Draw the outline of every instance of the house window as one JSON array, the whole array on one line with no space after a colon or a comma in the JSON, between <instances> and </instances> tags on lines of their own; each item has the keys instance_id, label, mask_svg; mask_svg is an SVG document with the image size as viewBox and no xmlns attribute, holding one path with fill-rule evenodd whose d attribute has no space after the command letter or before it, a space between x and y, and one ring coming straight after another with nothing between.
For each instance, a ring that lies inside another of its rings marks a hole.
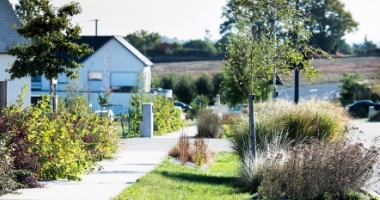
<instances>
[{"instance_id":1,"label":"house window","mask_svg":"<svg viewBox=\"0 0 380 200\"><path fill-rule=\"evenodd\" d=\"M101 81L102 79L102 72L94 71L89 71L88 74L88 80L91 81Z\"/></svg>"},{"instance_id":2,"label":"house window","mask_svg":"<svg viewBox=\"0 0 380 200\"><path fill-rule=\"evenodd\" d=\"M137 83L137 73L129 72L113 72L111 73L110 88L111 88L113 92L128 93L129 93L132 91L133 87L135 87Z\"/></svg>"},{"instance_id":3,"label":"house window","mask_svg":"<svg viewBox=\"0 0 380 200\"><path fill-rule=\"evenodd\" d=\"M112 92L117 93L129 93L133 91L133 86L111 86L111 88Z\"/></svg>"},{"instance_id":4,"label":"house window","mask_svg":"<svg viewBox=\"0 0 380 200\"><path fill-rule=\"evenodd\" d=\"M41 76L31 76L31 82L41 82Z\"/></svg>"}]
</instances>

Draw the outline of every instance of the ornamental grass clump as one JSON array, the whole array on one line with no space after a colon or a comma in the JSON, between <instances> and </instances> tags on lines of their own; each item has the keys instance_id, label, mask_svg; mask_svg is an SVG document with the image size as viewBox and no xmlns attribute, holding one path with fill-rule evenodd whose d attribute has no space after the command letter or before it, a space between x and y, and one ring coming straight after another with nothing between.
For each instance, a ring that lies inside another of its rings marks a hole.
<instances>
[{"instance_id":1,"label":"ornamental grass clump","mask_svg":"<svg viewBox=\"0 0 380 200\"><path fill-rule=\"evenodd\" d=\"M210 149L206 141L202 138L195 138L192 142L186 134L182 133L177 144L168 152L168 155L172 157L177 158L183 164L187 163L185 162L190 162L196 164L196 166L200 166L204 164L208 164L213 162L215 152Z\"/></svg>"},{"instance_id":2,"label":"ornamental grass clump","mask_svg":"<svg viewBox=\"0 0 380 200\"><path fill-rule=\"evenodd\" d=\"M203 110L198 113L197 122L197 130L198 132L196 137L209 138L220 138L222 133L222 120L217 113L212 112L214 111L208 110Z\"/></svg>"},{"instance_id":3,"label":"ornamental grass clump","mask_svg":"<svg viewBox=\"0 0 380 200\"><path fill-rule=\"evenodd\" d=\"M284 100L279 100L275 102L268 102L255 104L255 123L257 138L258 141L267 135L275 134L281 132L286 132L290 138L296 140L306 138L314 138L323 139L329 142L343 137L345 129L350 126L351 117L347 115L343 108L328 101L321 100L314 98L310 100L302 100L297 104Z\"/></svg>"},{"instance_id":4,"label":"ornamental grass clump","mask_svg":"<svg viewBox=\"0 0 380 200\"><path fill-rule=\"evenodd\" d=\"M275 152L268 154L263 161L262 166L265 170L261 170L261 180L259 192L263 199L277 199L281 198L290 199L315 199L322 196L329 196L333 199L344 199L352 191L358 192L363 187L368 185L370 179L373 183L379 181L379 171L374 175L374 169L378 169L379 165L379 138L376 138L371 146L367 148L357 139L344 138L327 143L316 139L312 139L303 144L298 144L293 147L288 148L282 152Z\"/></svg>"}]
</instances>

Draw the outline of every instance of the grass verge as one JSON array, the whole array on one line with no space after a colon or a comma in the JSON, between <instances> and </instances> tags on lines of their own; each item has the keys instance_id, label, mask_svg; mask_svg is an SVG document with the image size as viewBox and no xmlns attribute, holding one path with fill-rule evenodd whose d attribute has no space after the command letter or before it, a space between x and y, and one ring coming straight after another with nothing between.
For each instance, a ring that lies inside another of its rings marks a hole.
<instances>
[{"instance_id":1,"label":"grass verge","mask_svg":"<svg viewBox=\"0 0 380 200\"><path fill-rule=\"evenodd\" d=\"M193 168L173 163L170 159L166 159L152 171L141 178L131 186L126 188L122 193L111 199L116 200L126 199L130 200L137 199L210 199L221 199L225 200L232 199L252 199L249 193L238 188L234 184L239 171L240 162L237 156L236 156L231 153L218 153L214 164L210 165L208 169L204 170L197 168Z\"/></svg>"}]
</instances>

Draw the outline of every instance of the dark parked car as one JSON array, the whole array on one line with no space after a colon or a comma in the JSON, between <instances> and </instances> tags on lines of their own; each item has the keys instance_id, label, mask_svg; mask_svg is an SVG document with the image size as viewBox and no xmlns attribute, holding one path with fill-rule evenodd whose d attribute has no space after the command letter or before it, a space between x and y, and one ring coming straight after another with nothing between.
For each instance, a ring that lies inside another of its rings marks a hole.
<instances>
[{"instance_id":1,"label":"dark parked car","mask_svg":"<svg viewBox=\"0 0 380 200\"><path fill-rule=\"evenodd\" d=\"M375 110L380 110L380 103L374 103L373 101L369 100L360 100L358 101L357 101L348 106L348 111L353 117L357 117L362 118L368 117L369 109L370 106L373 106Z\"/></svg>"},{"instance_id":2,"label":"dark parked car","mask_svg":"<svg viewBox=\"0 0 380 200\"><path fill-rule=\"evenodd\" d=\"M193 108L189 105L182 102L176 101L174 103L175 106L178 106L182 108L184 112L186 112L191 109Z\"/></svg>"}]
</instances>

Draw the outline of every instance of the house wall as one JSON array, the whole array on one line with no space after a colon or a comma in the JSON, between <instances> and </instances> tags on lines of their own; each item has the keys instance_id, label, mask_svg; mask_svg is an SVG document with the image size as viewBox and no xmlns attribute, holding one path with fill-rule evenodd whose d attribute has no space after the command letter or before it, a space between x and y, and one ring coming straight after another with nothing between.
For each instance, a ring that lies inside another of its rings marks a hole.
<instances>
[{"instance_id":1,"label":"house wall","mask_svg":"<svg viewBox=\"0 0 380 200\"><path fill-rule=\"evenodd\" d=\"M21 88L23 87L25 83L28 85L28 91L24 99L23 100L25 106L26 106L30 105L30 101L31 91L30 92L31 82L30 77L24 77L26 78L17 79L10 81L8 81L7 96L7 104L9 105L13 103L15 103L18 98L18 96L21 92ZM9 67L10 63L14 61L15 57L5 54L0 54L0 79L1 81L5 81L10 78L9 74L5 72L5 69Z\"/></svg>"},{"instance_id":2,"label":"house wall","mask_svg":"<svg viewBox=\"0 0 380 200\"><path fill-rule=\"evenodd\" d=\"M64 97L67 83L75 83L79 89L83 92L84 96L89 99L93 109L96 110L100 107L97 100L98 96L98 93L102 93L106 84L108 89L112 85L111 80L112 73L121 73L136 74L135 81L128 79L119 78L118 80L112 80L118 82L133 82L133 86L137 86L137 81L142 79L143 75L146 75L144 83L146 92L150 91L151 74L150 67L145 67L143 63L116 40L112 38L109 42L93 54L83 62L84 66L79 73L80 77L79 80L69 80L65 77L61 76L58 78L57 93L60 96ZM116 112L121 109L127 109L131 95L130 93L115 93L117 92L111 94L109 101L110 104L115 104L115 110ZM38 96L43 93L48 94L49 88L49 81L42 77L41 82L42 84L41 91L33 91L33 95ZM88 73L89 71L102 73L102 80L88 80ZM109 71L108 75L105 71Z\"/></svg>"}]
</instances>

